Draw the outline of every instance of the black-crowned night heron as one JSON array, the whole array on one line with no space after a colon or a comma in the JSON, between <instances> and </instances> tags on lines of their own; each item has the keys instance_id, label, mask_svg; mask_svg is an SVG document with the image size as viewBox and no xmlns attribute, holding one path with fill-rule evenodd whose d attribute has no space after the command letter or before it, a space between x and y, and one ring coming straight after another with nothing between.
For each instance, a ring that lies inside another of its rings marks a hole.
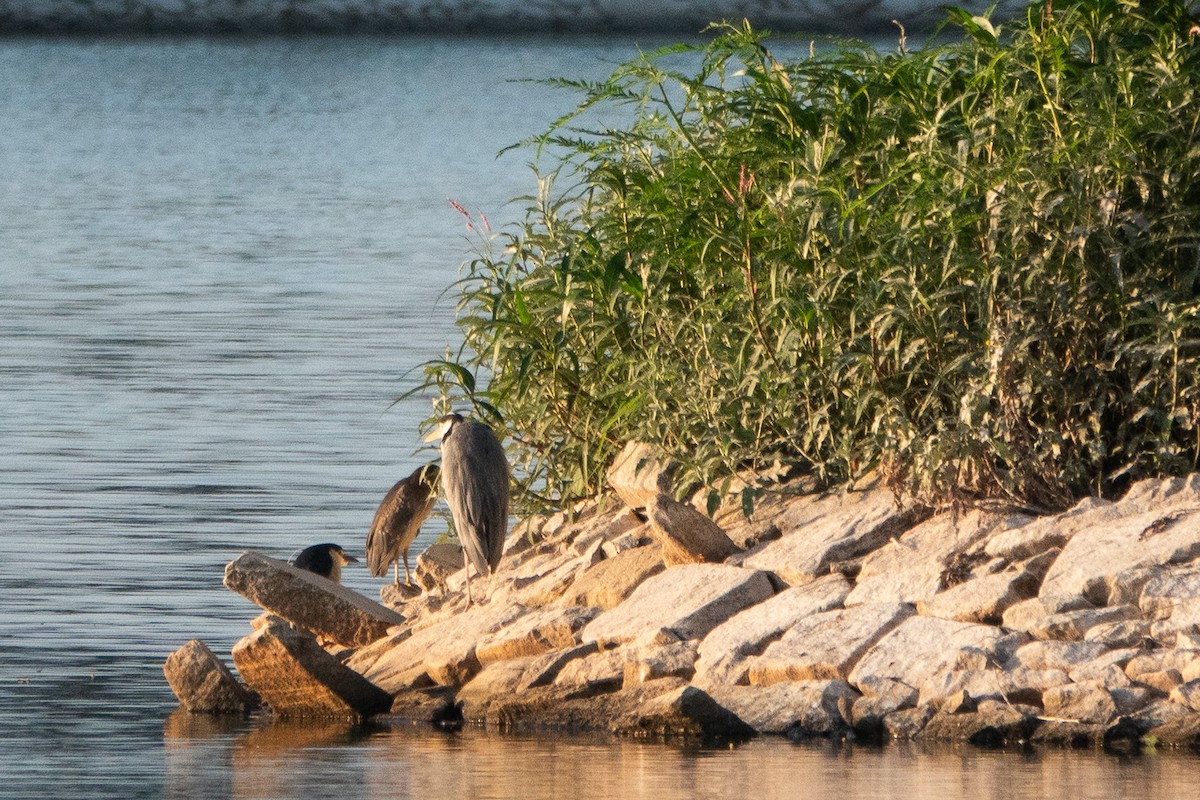
<instances>
[{"instance_id":1,"label":"black-crowned night heron","mask_svg":"<svg viewBox=\"0 0 1200 800\"><path fill-rule=\"evenodd\" d=\"M377 510L366 541L366 560L372 576L383 577L391 564L395 567L394 582L399 586L398 567L402 559L406 575L405 584L411 584L408 550L437 501L436 485L440 471L437 465L431 463L418 468L412 474L395 484L386 494Z\"/></svg>"},{"instance_id":2,"label":"black-crowned night heron","mask_svg":"<svg viewBox=\"0 0 1200 800\"><path fill-rule=\"evenodd\" d=\"M441 455L441 482L457 533L467 559L467 584L468 604L471 600L469 574L471 564L482 577L492 574L499 564L507 531L510 494L510 475L508 463L499 441L488 426L453 412L442 417L435 429L426 437L426 441L440 441Z\"/></svg>"},{"instance_id":3,"label":"black-crowned night heron","mask_svg":"<svg viewBox=\"0 0 1200 800\"><path fill-rule=\"evenodd\" d=\"M358 563L357 559L345 553L341 546L331 543L322 543L305 548L292 561L292 566L315 573L336 582L340 581L342 566L348 563Z\"/></svg>"}]
</instances>

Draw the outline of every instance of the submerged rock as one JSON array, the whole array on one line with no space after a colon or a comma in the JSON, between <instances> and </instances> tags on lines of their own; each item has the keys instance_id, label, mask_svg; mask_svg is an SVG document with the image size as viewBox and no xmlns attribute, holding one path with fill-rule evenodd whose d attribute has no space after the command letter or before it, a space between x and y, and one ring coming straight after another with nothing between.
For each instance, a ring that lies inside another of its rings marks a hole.
<instances>
[{"instance_id":1,"label":"submerged rock","mask_svg":"<svg viewBox=\"0 0 1200 800\"><path fill-rule=\"evenodd\" d=\"M166 679L185 710L196 713L227 714L242 713L258 705L258 698L253 692L241 685L226 666L202 641L193 639L186 643L167 658L163 668Z\"/></svg>"}]
</instances>

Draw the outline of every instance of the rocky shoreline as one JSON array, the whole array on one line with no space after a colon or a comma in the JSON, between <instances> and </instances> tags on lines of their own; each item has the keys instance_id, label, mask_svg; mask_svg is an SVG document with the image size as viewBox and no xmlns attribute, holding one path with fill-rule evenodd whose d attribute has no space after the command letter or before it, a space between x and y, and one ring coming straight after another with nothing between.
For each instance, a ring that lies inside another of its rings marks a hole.
<instances>
[{"instance_id":1,"label":"rocky shoreline","mask_svg":"<svg viewBox=\"0 0 1200 800\"><path fill-rule=\"evenodd\" d=\"M830 493L805 492L803 480L761 500L749 518L731 506L710 517L671 498L673 466L652 461L643 446L630 445L608 473L613 493L568 513L524 521L511 533L499 571L467 607L460 553L438 544L418 558L418 588L385 587L380 604L333 582L252 552L228 564L224 583L266 610L231 652L240 680L202 642L191 641L168 658L163 671L184 708L197 713L243 713L261 703L278 717L386 718L454 727L461 722L520 731L605 731L624 736L694 738L709 742L739 741L755 735L969 742L981 746L1052 744L1129 748L1200 743L1200 476L1139 482L1118 502L1087 498L1063 514L1038 517L1003 509L937 513L904 505L874 481Z\"/></svg>"}]
</instances>

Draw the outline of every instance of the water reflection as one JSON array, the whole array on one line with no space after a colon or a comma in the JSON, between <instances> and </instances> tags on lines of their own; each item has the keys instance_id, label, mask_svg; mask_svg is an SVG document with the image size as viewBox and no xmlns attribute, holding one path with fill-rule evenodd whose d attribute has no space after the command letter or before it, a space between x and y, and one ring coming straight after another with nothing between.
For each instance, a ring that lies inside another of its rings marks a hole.
<instances>
[{"instance_id":1,"label":"water reflection","mask_svg":"<svg viewBox=\"0 0 1200 800\"><path fill-rule=\"evenodd\" d=\"M629 798L633 800L683 800L687 798L888 798L892 800L1018 800L1040 798L1186 798L1200 793L1200 771L1193 756L1175 751L1122 758L1100 752L1045 749L995 752L968 747L894 744L879 748L819 742L797 745L778 739L762 739L731 749L700 749L684 745L615 740L608 737L507 736L476 729L446 735L422 726L255 720L223 720L179 711L169 717L164 727L168 797L225 796L244 799L328 796L351 798L522 798Z\"/></svg>"}]
</instances>

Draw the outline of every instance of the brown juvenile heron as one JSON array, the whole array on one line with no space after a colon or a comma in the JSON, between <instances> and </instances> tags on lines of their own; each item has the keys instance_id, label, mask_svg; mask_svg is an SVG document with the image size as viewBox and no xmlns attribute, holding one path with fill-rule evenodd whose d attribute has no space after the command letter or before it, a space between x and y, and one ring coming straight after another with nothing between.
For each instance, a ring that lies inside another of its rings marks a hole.
<instances>
[{"instance_id":1,"label":"brown juvenile heron","mask_svg":"<svg viewBox=\"0 0 1200 800\"><path fill-rule=\"evenodd\" d=\"M335 582L339 582L341 575L341 567L348 563L358 563L357 559L345 553L341 546L331 543L324 543L311 546L301 551L292 561L293 566L325 577Z\"/></svg>"},{"instance_id":2,"label":"brown juvenile heron","mask_svg":"<svg viewBox=\"0 0 1200 800\"><path fill-rule=\"evenodd\" d=\"M471 600L469 574L471 564L482 577L493 573L499 564L507 531L510 494L508 461L498 440L489 426L453 413L442 417L435 429L426 438L426 442L439 440L442 455L441 480L457 533L467 559L467 584L468 604Z\"/></svg>"},{"instance_id":3,"label":"brown juvenile heron","mask_svg":"<svg viewBox=\"0 0 1200 800\"><path fill-rule=\"evenodd\" d=\"M402 559L406 575L405 584L412 584L408 556L408 549L419 533L421 526L431 512L437 500L436 486L440 470L436 464L431 463L420 467L407 477L397 483L388 491L378 507L366 541L366 560L372 576L383 577L390 565L395 565L394 582L399 585L398 568Z\"/></svg>"}]
</instances>

